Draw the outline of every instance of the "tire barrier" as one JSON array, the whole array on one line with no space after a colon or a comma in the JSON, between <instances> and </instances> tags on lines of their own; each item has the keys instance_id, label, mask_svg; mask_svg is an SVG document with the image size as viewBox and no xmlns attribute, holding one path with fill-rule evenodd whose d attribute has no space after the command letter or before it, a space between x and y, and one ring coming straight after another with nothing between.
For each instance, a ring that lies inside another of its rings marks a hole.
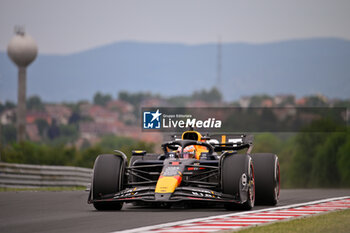
<instances>
[{"instance_id":1,"label":"tire barrier","mask_svg":"<svg viewBox=\"0 0 350 233\"><path fill-rule=\"evenodd\" d=\"M92 173L92 169L78 167L66 166L58 166L36 165L18 164L6 163L0 162L0 187L5 188L26 188L49 187L66 187L89 186L91 181Z\"/></svg>"}]
</instances>

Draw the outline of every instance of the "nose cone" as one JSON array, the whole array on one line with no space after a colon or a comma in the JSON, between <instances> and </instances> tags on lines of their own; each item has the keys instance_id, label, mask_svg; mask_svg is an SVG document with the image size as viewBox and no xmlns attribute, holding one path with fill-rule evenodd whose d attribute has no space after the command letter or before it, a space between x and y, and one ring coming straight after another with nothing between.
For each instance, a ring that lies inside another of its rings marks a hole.
<instances>
[{"instance_id":1,"label":"nose cone","mask_svg":"<svg viewBox=\"0 0 350 233\"><path fill-rule=\"evenodd\" d=\"M24 34L16 34L11 40L8 46L8 55L15 64L20 67L24 67L28 66L31 62L33 62L37 55L38 49L37 45L32 37L28 35L23 33Z\"/></svg>"}]
</instances>

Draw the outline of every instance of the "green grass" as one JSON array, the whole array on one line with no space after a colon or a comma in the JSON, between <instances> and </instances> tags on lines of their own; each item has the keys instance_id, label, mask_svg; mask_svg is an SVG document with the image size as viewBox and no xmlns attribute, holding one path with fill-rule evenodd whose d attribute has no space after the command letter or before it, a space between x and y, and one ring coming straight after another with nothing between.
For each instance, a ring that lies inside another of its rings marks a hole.
<instances>
[{"instance_id":1,"label":"green grass","mask_svg":"<svg viewBox=\"0 0 350 233\"><path fill-rule=\"evenodd\" d=\"M84 186L80 186L76 187L49 187L31 188L0 188L0 192L17 191L73 191L84 190L87 188Z\"/></svg>"},{"instance_id":2,"label":"green grass","mask_svg":"<svg viewBox=\"0 0 350 233\"><path fill-rule=\"evenodd\" d=\"M310 217L300 218L294 220L275 223L269 225L253 227L239 231L239 233L281 233L279 232L288 233L327 233L331 232L344 233L350 233L350 209L347 210L338 211L326 214L319 215Z\"/></svg>"}]
</instances>

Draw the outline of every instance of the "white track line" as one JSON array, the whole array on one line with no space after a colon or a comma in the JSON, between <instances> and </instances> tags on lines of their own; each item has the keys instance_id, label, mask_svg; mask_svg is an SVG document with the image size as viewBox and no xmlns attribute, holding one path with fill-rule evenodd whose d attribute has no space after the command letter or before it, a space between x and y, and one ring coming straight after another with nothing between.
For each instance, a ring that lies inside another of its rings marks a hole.
<instances>
[{"instance_id":1,"label":"white track line","mask_svg":"<svg viewBox=\"0 0 350 233\"><path fill-rule=\"evenodd\" d=\"M316 210L309 210L301 208L292 210L283 210L288 209L300 207L334 201L350 198L350 196L342 196L344 197L330 198L314 201L303 203L295 204L284 206L270 208L253 211L240 212L231 214L220 215L187 220L167 223L137 228L120 231L110 232L113 233L134 233L141 232L143 233L151 231L156 232L180 232L180 228L168 228L171 227L181 225L182 227L187 229L181 229L181 232L196 232L192 229L188 229L189 225L195 229L202 229L206 231L216 231L221 230L227 227L217 227L216 229L202 228L198 226L194 226L190 223L201 222L217 219L237 216L237 218L228 219L222 221L228 221L241 218L246 219L251 219L250 217L254 214L263 212L280 210L285 212L298 214L299 212L301 215L310 214L314 214L324 212L325 207L321 210L322 209ZM272 221L278 220L280 216L276 215L278 218L268 219L260 218L254 220ZM342 207L348 207L350 200L345 200L340 203L343 203ZM229 229L235 229L240 227L231 226ZM339 202L334 204L339 205ZM189 224L185 227L184 224ZM328 205L329 203L325 204ZM341 208L336 209L342 209Z\"/></svg>"}]
</instances>

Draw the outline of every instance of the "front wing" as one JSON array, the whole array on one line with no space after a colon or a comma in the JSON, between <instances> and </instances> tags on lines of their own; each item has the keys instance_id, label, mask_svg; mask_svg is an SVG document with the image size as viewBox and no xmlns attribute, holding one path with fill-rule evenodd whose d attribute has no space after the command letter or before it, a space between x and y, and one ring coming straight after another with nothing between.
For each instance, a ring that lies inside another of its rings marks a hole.
<instances>
[{"instance_id":1,"label":"front wing","mask_svg":"<svg viewBox=\"0 0 350 233\"><path fill-rule=\"evenodd\" d=\"M91 200L91 202L106 202L110 201L123 202L138 202L161 203L166 203L190 201L219 202L217 203L242 203L239 196L230 195L219 192L213 191L209 189L194 187L177 187L173 193L155 193L155 186L143 186L141 187L127 188L115 194L107 195L103 196L99 199Z\"/></svg>"}]
</instances>

